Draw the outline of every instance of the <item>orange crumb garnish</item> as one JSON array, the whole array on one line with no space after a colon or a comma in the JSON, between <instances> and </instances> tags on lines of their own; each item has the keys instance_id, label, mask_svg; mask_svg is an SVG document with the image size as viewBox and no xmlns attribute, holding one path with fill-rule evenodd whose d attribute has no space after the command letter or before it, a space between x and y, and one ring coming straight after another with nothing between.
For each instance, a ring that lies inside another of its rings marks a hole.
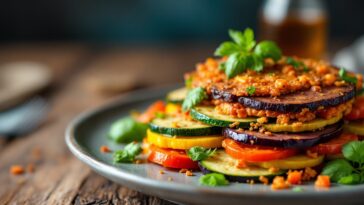
<instances>
[{"instance_id":1,"label":"orange crumb garnish","mask_svg":"<svg viewBox=\"0 0 364 205\"><path fill-rule=\"evenodd\" d=\"M179 122L172 122L172 127L175 128L179 128L180 127L178 123Z\"/></svg>"},{"instance_id":2,"label":"orange crumb garnish","mask_svg":"<svg viewBox=\"0 0 364 205\"><path fill-rule=\"evenodd\" d=\"M185 173L190 170L187 169L181 169L180 168L179 173Z\"/></svg>"},{"instance_id":3,"label":"orange crumb garnish","mask_svg":"<svg viewBox=\"0 0 364 205\"><path fill-rule=\"evenodd\" d=\"M25 171L23 167L23 166L18 165L14 165L10 167L10 173L13 175L20 175L24 173Z\"/></svg>"},{"instance_id":4,"label":"orange crumb garnish","mask_svg":"<svg viewBox=\"0 0 364 205\"><path fill-rule=\"evenodd\" d=\"M302 182L302 177L303 171L296 171L298 170L293 171L289 170L287 174L287 181L291 184L301 184Z\"/></svg>"},{"instance_id":5,"label":"orange crumb garnish","mask_svg":"<svg viewBox=\"0 0 364 205\"><path fill-rule=\"evenodd\" d=\"M309 150L307 150L306 153L307 156L311 158L317 158L318 157L318 153L312 152Z\"/></svg>"},{"instance_id":6,"label":"orange crumb garnish","mask_svg":"<svg viewBox=\"0 0 364 205\"><path fill-rule=\"evenodd\" d=\"M232 123L228 126L231 128L233 128L239 125L241 123L239 122L236 122Z\"/></svg>"},{"instance_id":7,"label":"orange crumb garnish","mask_svg":"<svg viewBox=\"0 0 364 205\"><path fill-rule=\"evenodd\" d=\"M315 187L320 188L329 188L331 185L330 181L330 177L325 175L320 175L318 176L317 177L317 178L315 182Z\"/></svg>"},{"instance_id":8,"label":"orange crumb garnish","mask_svg":"<svg viewBox=\"0 0 364 205\"><path fill-rule=\"evenodd\" d=\"M162 170L159 171L160 174L164 174L165 172Z\"/></svg>"},{"instance_id":9,"label":"orange crumb garnish","mask_svg":"<svg viewBox=\"0 0 364 205\"><path fill-rule=\"evenodd\" d=\"M285 181L284 177L280 176L276 176L273 180L271 187L273 190L286 189L290 187L290 184L286 181Z\"/></svg>"},{"instance_id":10,"label":"orange crumb garnish","mask_svg":"<svg viewBox=\"0 0 364 205\"><path fill-rule=\"evenodd\" d=\"M259 181L263 183L264 185L268 185L269 183L269 182L268 178L264 177L265 176L260 176L259 179Z\"/></svg>"},{"instance_id":11,"label":"orange crumb garnish","mask_svg":"<svg viewBox=\"0 0 364 205\"><path fill-rule=\"evenodd\" d=\"M271 167L267 170L271 173L275 173L279 171L279 168L273 167Z\"/></svg>"},{"instance_id":12,"label":"orange crumb garnish","mask_svg":"<svg viewBox=\"0 0 364 205\"><path fill-rule=\"evenodd\" d=\"M304 181L308 181L314 178L315 176L316 178L317 172L315 170L309 167L306 167L303 173L302 180Z\"/></svg>"},{"instance_id":13,"label":"orange crumb garnish","mask_svg":"<svg viewBox=\"0 0 364 205\"><path fill-rule=\"evenodd\" d=\"M261 124L267 123L268 122L268 118L266 117L261 117L257 119L257 122Z\"/></svg>"},{"instance_id":14,"label":"orange crumb garnish","mask_svg":"<svg viewBox=\"0 0 364 205\"><path fill-rule=\"evenodd\" d=\"M105 153L110 153L111 151L111 149L107 146L104 145L100 147L100 152Z\"/></svg>"},{"instance_id":15,"label":"orange crumb garnish","mask_svg":"<svg viewBox=\"0 0 364 205\"><path fill-rule=\"evenodd\" d=\"M193 172L189 170L188 169L185 173L186 176L193 176Z\"/></svg>"},{"instance_id":16,"label":"orange crumb garnish","mask_svg":"<svg viewBox=\"0 0 364 205\"><path fill-rule=\"evenodd\" d=\"M243 160L237 160L237 162L235 166L238 168L246 168L247 166L246 162Z\"/></svg>"}]
</instances>

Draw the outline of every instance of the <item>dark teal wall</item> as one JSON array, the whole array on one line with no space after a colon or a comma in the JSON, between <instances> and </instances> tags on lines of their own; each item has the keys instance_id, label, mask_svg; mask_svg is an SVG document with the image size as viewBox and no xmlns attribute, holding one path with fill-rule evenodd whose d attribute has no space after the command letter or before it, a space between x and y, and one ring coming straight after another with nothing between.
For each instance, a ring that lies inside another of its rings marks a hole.
<instances>
[{"instance_id":1,"label":"dark teal wall","mask_svg":"<svg viewBox=\"0 0 364 205\"><path fill-rule=\"evenodd\" d=\"M136 0L132 1L116 0L61 0L57 1L41 0L36 1L22 0L1 2L0 11L0 41L64 40L77 40L95 42L140 43L170 43L187 40L210 41L219 41L226 38L226 32L228 28L235 28L256 27L258 9L262 1L258 0ZM355 37L364 33L364 27L361 22L364 18L364 1L356 0L333 0L327 2L332 17L330 30L333 37Z\"/></svg>"}]
</instances>

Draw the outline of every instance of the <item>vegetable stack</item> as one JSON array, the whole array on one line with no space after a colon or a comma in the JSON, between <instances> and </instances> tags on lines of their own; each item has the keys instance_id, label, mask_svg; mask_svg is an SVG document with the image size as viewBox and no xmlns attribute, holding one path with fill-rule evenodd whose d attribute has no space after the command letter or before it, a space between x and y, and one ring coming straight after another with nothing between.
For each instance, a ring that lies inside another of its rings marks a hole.
<instances>
[{"instance_id":1,"label":"vegetable stack","mask_svg":"<svg viewBox=\"0 0 364 205\"><path fill-rule=\"evenodd\" d=\"M344 144L358 140L357 134L364 136L364 132L360 122L347 124L346 129L352 133L343 132L344 116L351 120L364 119L364 114L358 111L351 111L356 94L356 90L362 87L362 76L347 72L332 66L325 62L291 56L283 56L278 46L272 41L256 42L251 28L242 32L230 30L229 34L232 40L222 43L215 52L216 58L210 58L196 66L196 70L185 74L186 86L167 94L167 104L164 112L151 118L145 142L149 160L169 168L184 169L200 169L205 173L214 173L201 179L201 183L213 185L226 184L222 176L231 181L249 182L253 180L265 183L274 176L287 174L292 183L300 183L302 170L308 170L303 179L311 179L316 171L309 171L323 163L326 159L343 158L342 151ZM361 169L361 165L353 167L349 174L351 178L359 177L350 175L357 169ZM336 175L330 168L327 175ZM321 181L327 181L327 176L323 176ZM276 182L282 182L282 178L276 178Z\"/></svg>"}]
</instances>

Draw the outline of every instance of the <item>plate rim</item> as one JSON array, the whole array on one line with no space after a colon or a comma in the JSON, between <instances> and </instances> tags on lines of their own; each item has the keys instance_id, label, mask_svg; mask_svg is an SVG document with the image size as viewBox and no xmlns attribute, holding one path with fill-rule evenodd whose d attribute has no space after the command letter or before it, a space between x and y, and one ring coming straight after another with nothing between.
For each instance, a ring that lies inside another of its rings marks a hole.
<instances>
[{"instance_id":1,"label":"plate rim","mask_svg":"<svg viewBox=\"0 0 364 205\"><path fill-rule=\"evenodd\" d=\"M348 195L360 195L364 193L364 185L353 185L359 187L348 189L350 190L332 189L332 188L327 191L303 192L284 191L262 192L247 192L243 190L239 191L226 189L226 187L212 187L200 186L189 184L183 184L172 182L161 181L144 177L140 177L111 165L109 165L95 158L77 143L75 133L76 128L86 120L107 110L138 100L151 98L161 92L160 89L170 90L177 87L176 84L172 85L142 89L126 93L115 99L109 102L83 112L73 119L67 126L65 134L65 140L66 144L73 155L96 172L117 183L121 183L112 178L118 178L137 186L141 186L153 190L157 189L163 191L185 192L183 194L206 194L210 195L212 194L227 197L256 198L256 197L268 199L272 199L276 198L280 199L285 198L304 198L308 196L323 199L332 199L333 194L338 197ZM160 196L157 192L152 194ZM107 177L102 173L106 173ZM122 184L128 187L128 185Z\"/></svg>"}]
</instances>

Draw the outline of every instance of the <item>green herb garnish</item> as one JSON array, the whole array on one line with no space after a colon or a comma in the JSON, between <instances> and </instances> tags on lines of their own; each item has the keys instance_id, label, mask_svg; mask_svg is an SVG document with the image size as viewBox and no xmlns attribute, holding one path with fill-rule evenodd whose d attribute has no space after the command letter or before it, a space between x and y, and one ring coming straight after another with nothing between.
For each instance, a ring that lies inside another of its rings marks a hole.
<instances>
[{"instance_id":1,"label":"green herb garnish","mask_svg":"<svg viewBox=\"0 0 364 205\"><path fill-rule=\"evenodd\" d=\"M229 35L233 41L229 41L222 43L216 50L214 55L222 57L224 56L228 56L227 62L220 64L220 70L224 71L228 78L231 78L235 76L244 72L245 70L250 69L259 72L263 70L264 66L264 58L271 58L276 61L280 59L282 54L280 49L274 42L270 41L263 41L257 44L254 38L254 33L252 29L248 28L243 32L234 30L229 30Z\"/></svg>"},{"instance_id":2,"label":"green herb garnish","mask_svg":"<svg viewBox=\"0 0 364 205\"><path fill-rule=\"evenodd\" d=\"M348 143L343 146L342 153L345 159L339 159L331 161L325 166L321 174L330 176L330 181L337 182L341 184L355 184L364 183L364 141L353 141Z\"/></svg>"},{"instance_id":3,"label":"green herb garnish","mask_svg":"<svg viewBox=\"0 0 364 205\"><path fill-rule=\"evenodd\" d=\"M250 96L254 94L256 90L255 86L250 86L246 88L246 91L248 94Z\"/></svg>"},{"instance_id":4,"label":"green herb garnish","mask_svg":"<svg viewBox=\"0 0 364 205\"><path fill-rule=\"evenodd\" d=\"M130 163L134 161L136 157L136 156L140 154L142 150L141 145L138 143L132 142L130 143L123 148L125 149L116 151L115 152L113 156L113 162L116 163Z\"/></svg>"},{"instance_id":5,"label":"green herb garnish","mask_svg":"<svg viewBox=\"0 0 364 205\"><path fill-rule=\"evenodd\" d=\"M162 119L166 117L166 114L162 112L156 112L155 115L156 118L158 118Z\"/></svg>"},{"instance_id":6,"label":"green herb garnish","mask_svg":"<svg viewBox=\"0 0 364 205\"><path fill-rule=\"evenodd\" d=\"M144 138L146 134L146 130L148 129L148 125L143 123L138 122L134 119L131 117L125 117L120 119L112 124L108 134L108 137L118 143L127 143L135 141L140 141Z\"/></svg>"},{"instance_id":7,"label":"green herb garnish","mask_svg":"<svg viewBox=\"0 0 364 205\"><path fill-rule=\"evenodd\" d=\"M346 82L356 84L357 82L357 78L353 76L349 76L344 68L341 68L339 72L339 74L340 78Z\"/></svg>"},{"instance_id":8,"label":"green herb garnish","mask_svg":"<svg viewBox=\"0 0 364 205\"><path fill-rule=\"evenodd\" d=\"M308 68L303 62L295 60L295 59L291 57L287 57L286 62L286 63L291 65L296 69L302 68L303 72L308 72L309 70Z\"/></svg>"},{"instance_id":9,"label":"green herb garnish","mask_svg":"<svg viewBox=\"0 0 364 205\"><path fill-rule=\"evenodd\" d=\"M192 76L188 76L185 80L185 84L186 88L191 88L192 86L193 77Z\"/></svg>"},{"instance_id":10,"label":"green herb garnish","mask_svg":"<svg viewBox=\"0 0 364 205\"><path fill-rule=\"evenodd\" d=\"M199 161L204 160L211 156L215 153L216 149L209 149L202 147L201 147L198 146L190 148L187 152L188 157L194 161Z\"/></svg>"},{"instance_id":11,"label":"green herb garnish","mask_svg":"<svg viewBox=\"0 0 364 205\"><path fill-rule=\"evenodd\" d=\"M291 190L294 192L302 192L305 190L301 187L295 187Z\"/></svg>"},{"instance_id":12,"label":"green herb garnish","mask_svg":"<svg viewBox=\"0 0 364 205\"><path fill-rule=\"evenodd\" d=\"M199 182L201 185L210 186L221 186L228 185L229 183L229 182L225 177L223 174L215 173L212 173L204 175L199 178Z\"/></svg>"},{"instance_id":13,"label":"green herb garnish","mask_svg":"<svg viewBox=\"0 0 364 205\"><path fill-rule=\"evenodd\" d=\"M187 111L189 110L196 105L203 101L203 100L208 98L208 97L205 90L202 88L200 86L189 91L186 97L183 102L182 107L183 111Z\"/></svg>"}]
</instances>

